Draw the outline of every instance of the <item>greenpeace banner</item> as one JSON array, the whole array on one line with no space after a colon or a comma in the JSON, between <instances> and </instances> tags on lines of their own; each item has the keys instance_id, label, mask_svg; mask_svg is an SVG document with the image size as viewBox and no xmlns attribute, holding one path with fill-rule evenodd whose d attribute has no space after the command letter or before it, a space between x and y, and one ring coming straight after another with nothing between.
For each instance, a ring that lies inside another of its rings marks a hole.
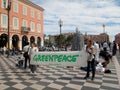
<instances>
[{"instance_id":1,"label":"greenpeace banner","mask_svg":"<svg viewBox=\"0 0 120 90\"><path fill-rule=\"evenodd\" d=\"M30 64L37 65L50 65L65 66L86 66L86 61L87 63L86 59L87 61L86 53L83 51L68 51L70 52L64 51L60 51L62 52L40 52L34 53L31 57L31 59Z\"/></svg>"}]
</instances>

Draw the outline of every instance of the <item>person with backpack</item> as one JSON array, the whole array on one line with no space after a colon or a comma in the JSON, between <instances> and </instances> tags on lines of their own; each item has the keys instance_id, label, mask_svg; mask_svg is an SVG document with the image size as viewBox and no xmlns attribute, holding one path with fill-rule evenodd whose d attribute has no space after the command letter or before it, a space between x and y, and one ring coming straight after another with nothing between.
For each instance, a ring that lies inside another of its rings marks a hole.
<instances>
[{"instance_id":1,"label":"person with backpack","mask_svg":"<svg viewBox=\"0 0 120 90\"><path fill-rule=\"evenodd\" d=\"M24 54L23 55L25 59L24 69L28 68L27 67L27 60L29 63L29 67L30 65L30 58L28 52L29 54L30 45L29 47L29 42L27 42L23 49Z\"/></svg>"},{"instance_id":2,"label":"person with backpack","mask_svg":"<svg viewBox=\"0 0 120 90\"><path fill-rule=\"evenodd\" d=\"M108 43L105 41L104 40L103 46L103 50L106 51L107 51L108 47Z\"/></svg>"}]
</instances>

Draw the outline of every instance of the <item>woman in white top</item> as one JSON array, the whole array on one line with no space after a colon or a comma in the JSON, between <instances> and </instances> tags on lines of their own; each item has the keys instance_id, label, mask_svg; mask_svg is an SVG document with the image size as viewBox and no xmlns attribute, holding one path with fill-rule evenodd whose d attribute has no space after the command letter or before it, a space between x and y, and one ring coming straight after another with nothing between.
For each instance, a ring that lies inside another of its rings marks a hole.
<instances>
[{"instance_id":1,"label":"woman in white top","mask_svg":"<svg viewBox=\"0 0 120 90\"><path fill-rule=\"evenodd\" d=\"M31 47L29 54L31 58L31 55L35 53L36 52L38 52L38 48L36 44L34 42L33 44L32 42ZM36 69L36 65L32 65L30 66L32 73L34 73Z\"/></svg>"},{"instance_id":2,"label":"woman in white top","mask_svg":"<svg viewBox=\"0 0 120 90\"><path fill-rule=\"evenodd\" d=\"M87 62L87 72L85 77L83 78L85 79L89 78L90 68L92 69L92 76L91 80L94 80L95 74L95 58L94 60L95 56L93 42L90 40L89 40L86 47L86 52L88 53Z\"/></svg>"},{"instance_id":3,"label":"woman in white top","mask_svg":"<svg viewBox=\"0 0 120 90\"><path fill-rule=\"evenodd\" d=\"M29 54L32 54L36 52L38 52L38 48L36 44L34 43L32 43L31 46L31 53Z\"/></svg>"},{"instance_id":4,"label":"woman in white top","mask_svg":"<svg viewBox=\"0 0 120 90\"><path fill-rule=\"evenodd\" d=\"M99 61L99 52L100 50L98 42L94 42L94 47L95 55L95 59L98 63Z\"/></svg>"}]
</instances>

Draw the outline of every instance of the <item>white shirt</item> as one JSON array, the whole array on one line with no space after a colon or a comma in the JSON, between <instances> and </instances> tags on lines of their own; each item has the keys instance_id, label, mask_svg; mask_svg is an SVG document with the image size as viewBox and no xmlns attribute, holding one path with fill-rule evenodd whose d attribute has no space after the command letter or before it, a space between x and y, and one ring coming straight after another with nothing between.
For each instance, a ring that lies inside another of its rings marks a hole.
<instances>
[{"instance_id":1,"label":"white shirt","mask_svg":"<svg viewBox=\"0 0 120 90\"><path fill-rule=\"evenodd\" d=\"M4 45L3 50L6 51L6 47Z\"/></svg>"},{"instance_id":2,"label":"white shirt","mask_svg":"<svg viewBox=\"0 0 120 90\"><path fill-rule=\"evenodd\" d=\"M107 48L108 46L107 42L104 42L103 44L103 48Z\"/></svg>"},{"instance_id":3,"label":"white shirt","mask_svg":"<svg viewBox=\"0 0 120 90\"><path fill-rule=\"evenodd\" d=\"M33 53L38 52L38 48L37 47L33 47L32 49L31 47L30 55L35 54Z\"/></svg>"},{"instance_id":4,"label":"white shirt","mask_svg":"<svg viewBox=\"0 0 120 90\"><path fill-rule=\"evenodd\" d=\"M29 50L29 45L25 45L27 46L24 46L23 50L24 52L28 52Z\"/></svg>"},{"instance_id":5,"label":"white shirt","mask_svg":"<svg viewBox=\"0 0 120 90\"><path fill-rule=\"evenodd\" d=\"M99 46L97 43L94 43L95 56L95 60L99 61L97 60L99 60L99 49L100 51Z\"/></svg>"},{"instance_id":6,"label":"white shirt","mask_svg":"<svg viewBox=\"0 0 120 90\"><path fill-rule=\"evenodd\" d=\"M94 45L95 49L95 52L98 52L99 50L99 46L96 42Z\"/></svg>"},{"instance_id":7,"label":"white shirt","mask_svg":"<svg viewBox=\"0 0 120 90\"><path fill-rule=\"evenodd\" d=\"M88 60L88 61L92 61L94 57L94 53L93 51L93 55L91 55L92 53L92 48L93 50L94 51L94 46L90 46L92 47L87 47L86 50L88 54L88 58L87 56Z\"/></svg>"}]
</instances>

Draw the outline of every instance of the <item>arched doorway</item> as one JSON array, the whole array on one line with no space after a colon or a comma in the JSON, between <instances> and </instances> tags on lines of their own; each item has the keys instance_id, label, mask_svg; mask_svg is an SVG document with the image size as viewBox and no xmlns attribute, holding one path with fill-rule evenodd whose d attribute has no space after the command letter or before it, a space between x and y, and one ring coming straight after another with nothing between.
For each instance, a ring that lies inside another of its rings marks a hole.
<instances>
[{"instance_id":1,"label":"arched doorway","mask_svg":"<svg viewBox=\"0 0 120 90\"><path fill-rule=\"evenodd\" d=\"M23 48L26 44L28 41L28 39L26 35L25 34L22 38L22 50Z\"/></svg>"},{"instance_id":2,"label":"arched doorway","mask_svg":"<svg viewBox=\"0 0 120 90\"><path fill-rule=\"evenodd\" d=\"M13 48L18 49L19 40L19 36L17 35L13 35L12 40L12 44Z\"/></svg>"},{"instance_id":3,"label":"arched doorway","mask_svg":"<svg viewBox=\"0 0 120 90\"><path fill-rule=\"evenodd\" d=\"M41 38L39 37L37 37L37 44L39 48L41 45Z\"/></svg>"},{"instance_id":4,"label":"arched doorway","mask_svg":"<svg viewBox=\"0 0 120 90\"><path fill-rule=\"evenodd\" d=\"M3 46L7 47L8 38L7 34L2 34L1 37L1 47L5 47Z\"/></svg>"},{"instance_id":5,"label":"arched doorway","mask_svg":"<svg viewBox=\"0 0 120 90\"><path fill-rule=\"evenodd\" d=\"M30 39L30 43L35 43L35 40L34 36L31 36Z\"/></svg>"}]
</instances>

